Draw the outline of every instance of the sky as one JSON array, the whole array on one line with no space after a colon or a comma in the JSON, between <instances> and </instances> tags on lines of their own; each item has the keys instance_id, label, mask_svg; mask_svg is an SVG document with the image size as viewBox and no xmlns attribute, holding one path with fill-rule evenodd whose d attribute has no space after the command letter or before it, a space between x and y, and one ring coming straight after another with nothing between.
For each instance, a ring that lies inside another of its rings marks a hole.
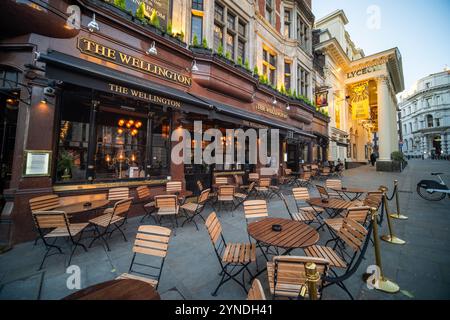
<instances>
[{"instance_id":1,"label":"sky","mask_svg":"<svg viewBox=\"0 0 450 320\"><path fill-rule=\"evenodd\" d=\"M365 54L369 55L395 47L398 47L402 56L405 89L409 90L414 83L421 78L437 72L443 71L446 65L450 68L450 0L312 0L313 10L316 20L338 9L343 9L350 23L345 26L351 38L357 47L363 49ZM375 15L372 6L378 6L380 19L375 19Z\"/></svg>"}]
</instances>

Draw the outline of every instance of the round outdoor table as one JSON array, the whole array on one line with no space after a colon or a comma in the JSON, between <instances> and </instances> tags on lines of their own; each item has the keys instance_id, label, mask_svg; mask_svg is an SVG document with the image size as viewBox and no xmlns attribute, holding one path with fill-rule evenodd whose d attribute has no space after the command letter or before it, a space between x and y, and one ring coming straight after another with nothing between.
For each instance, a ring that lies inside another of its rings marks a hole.
<instances>
[{"instance_id":1,"label":"round outdoor table","mask_svg":"<svg viewBox=\"0 0 450 320\"><path fill-rule=\"evenodd\" d=\"M118 280L112 280L94 285L76 292L62 299L64 300L160 300L159 294L153 286L143 281L131 279L120 279Z\"/></svg>"},{"instance_id":2,"label":"round outdoor table","mask_svg":"<svg viewBox=\"0 0 450 320\"><path fill-rule=\"evenodd\" d=\"M372 192L370 191L365 189L352 187L345 187L341 188L329 188L331 189L339 194L341 194L345 195L345 197L351 201L358 200L362 194ZM349 196L349 194L354 194L354 197Z\"/></svg>"},{"instance_id":3,"label":"round outdoor table","mask_svg":"<svg viewBox=\"0 0 450 320\"><path fill-rule=\"evenodd\" d=\"M336 198L330 198L325 200L327 200L328 201L324 201L325 199L320 198L310 198L310 199L306 201L310 206L315 207L319 207L324 208L330 217L335 217L342 211L351 207L357 206L354 202Z\"/></svg>"},{"instance_id":4,"label":"round outdoor table","mask_svg":"<svg viewBox=\"0 0 450 320\"><path fill-rule=\"evenodd\" d=\"M85 202L76 203L56 208L54 210L60 211L64 211L67 215L72 216L76 214L84 213L93 210L103 207L109 204L110 200L94 200L92 201L88 201L92 204L89 206L84 206Z\"/></svg>"}]
</instances>

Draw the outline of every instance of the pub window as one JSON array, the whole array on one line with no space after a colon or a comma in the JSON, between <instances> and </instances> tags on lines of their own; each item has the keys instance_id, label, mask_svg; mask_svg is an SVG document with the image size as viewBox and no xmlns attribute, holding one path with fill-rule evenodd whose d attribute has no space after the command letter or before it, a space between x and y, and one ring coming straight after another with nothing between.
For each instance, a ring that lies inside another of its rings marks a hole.
<instances>
[{"instance_id":1,"label":"pub window","mask_svg":"<svg viewBox=\"0 0 450 320\"><path fill-rule=\"evenodd\" d=\"M215 3L214 16L215 20L217 20L223 22L224 20L224 7L221 5L217 3Z\"/></svg>"},{"instance_id":2,"label":"pub window","mask_svg":"<svg viewBox=\"0 0 450 320\"><path fill-rule=\"evenodd\" d=\"M268 79L270 84L273 86L276 84L276 54L272 52L270 52L266 49L263 49L263 62L262 60L263 66L263 74L268 77L266 78Z\"/></svg>"},{"instance_id":3,"label":"pub window","mask_svg":"<svg viewBox=\"0 0 450 320\"><path fill-rule=\"evenodd\" d=\"M266 0L265 3L265 17L268 22L272 25L274 25L274 13L273 0Z\"/></svg>"},{"instance_id":4,"label":"pub window","mask_svg":"<svg viewBox=\"0 0 450 320\"><path fill-rule=\"evenodd\" d=\"M226 40L227 46L227 53L229 53L232 60L233 59L234 61L234 39L235 39L233 34L229 32L227 34L227 42Z\"/></svg>"},{"instance_id":5,"label":"pub window","mask_svg":"<svg viewBox=\"0 0 450 320\"><path fill-rule=\"evenodd\" d=\"M284 17L284 33L285 37L291 38L291 11L289 10L285 10Z\"/></svg>"},{"instance_id":6,"label":"pub window","mask_svg":"<svg viewBox=\"0 0 450 320\"><path fill-rule=\"evenodd\" d=\"M241 61L245 61L245 42L240 39L238 41L238 57L239 57L243 60Z\"/></svg>"},{"instance_id":7,"label":"pub window","mask_svg":"<svg viewBox=\"0 0 450 320\"><path fill-rule=\"evenodd\" d=\"M223 34L222 29L220 26L216 25L214 27L214 50L217 51L219 47L223 40Z\"/></svg>"},{"instance_id":8,"label":"pub window","mask_svg":"<svg viewBox=\"0 0 450 320\"><path fill-rule=\"evenodd\" d=\"M308 98L309 98L309 72L308 72L300 65L298 65L297 70L297 91L302 95Z\"/></svg>"},{"instance_id":9,"label":"pub window","mask_svg":"<svg viewBox=\"0 0 450 320\"><path fill-rule=\"evenodd\" d=\"M203 34L202 30L203 28L203 0L193 0L192 2L191 19L191 42L193 41L194 37L195 34L200 44L202 42Z\"/></svg>"},{"instance_id":10,"label":"pub window","mask_svg":"<svg viewBox=\"0 0 450 320\"><path fill-rule=\"evenodd\" d=\"M228 14L227 17L227 28L233 30L235 29L235 23L236 19L234 15L230 14Z\"/></svg>"},{"instance_id":11,"label":"pub window","mask_svg":"<svg viewBox=\"0 0 450 320\"><path fill-rule=\"evenodd\" d=\"M291 62L287 61L285 61L284 79L284 86L286 90L290 90L291 88Z\"/></svg>"},{"instance_id":12,"label":"pub window","mask_svg":"<svg viewBox=\"0 0 450 320\"><path fill-rule=\"evenodd\" d=\"M205 1L201 0L192 0L192 9L197 10L203 11L203 2Z\"/></svg>"}]
</instances>

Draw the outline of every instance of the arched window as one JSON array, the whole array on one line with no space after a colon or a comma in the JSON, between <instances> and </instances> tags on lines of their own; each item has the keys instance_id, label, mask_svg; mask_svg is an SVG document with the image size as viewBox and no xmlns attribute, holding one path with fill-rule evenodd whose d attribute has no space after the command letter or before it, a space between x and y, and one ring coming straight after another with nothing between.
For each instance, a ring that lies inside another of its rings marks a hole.
<instances>
[{"instance_id":1,"label":"arched window","mask_svg":"<svg viewBox=\"0 0 450 320\"><path fill-rule=\"evenodd\" d=\"M427 115L426 118L427 123L427 127L429 128L433 127L433 116L431 115Z\"/></svg>"},{"instance_id":2,"label":"arched window","mask_svg":"<svg viewBox=\"0 0 450 320\"><path fill-rule=\"evenodd\" d=\"M414 147L414 143L412 138L410 139L409 140L410 149L412 152L415 148Z\"/></svg>"}]
</instances>

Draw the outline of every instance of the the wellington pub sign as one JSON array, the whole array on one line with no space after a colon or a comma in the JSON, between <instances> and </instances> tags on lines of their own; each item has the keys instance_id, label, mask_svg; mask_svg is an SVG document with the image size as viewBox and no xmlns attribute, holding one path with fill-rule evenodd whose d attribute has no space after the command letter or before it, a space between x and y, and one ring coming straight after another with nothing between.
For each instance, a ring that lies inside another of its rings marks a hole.
<instances>
[{"instance_id":1,"label":"the wellington pub sign","mask_svg":"<svg viewBox=\"0 0 450 320\"><path fill-rule=\"evenodd\" d=\"M170 4L171 0L122 0L125 4L125 10L132 13L134 15L141 3L144 3L145 9L145 15L149 18L153 10L155 10L158 16L160 21L160 25L166 29L170 18L169 14L170 10ZM114 0L103 0L114 5L118 2Z\"/></svg>"}]
</instances>

